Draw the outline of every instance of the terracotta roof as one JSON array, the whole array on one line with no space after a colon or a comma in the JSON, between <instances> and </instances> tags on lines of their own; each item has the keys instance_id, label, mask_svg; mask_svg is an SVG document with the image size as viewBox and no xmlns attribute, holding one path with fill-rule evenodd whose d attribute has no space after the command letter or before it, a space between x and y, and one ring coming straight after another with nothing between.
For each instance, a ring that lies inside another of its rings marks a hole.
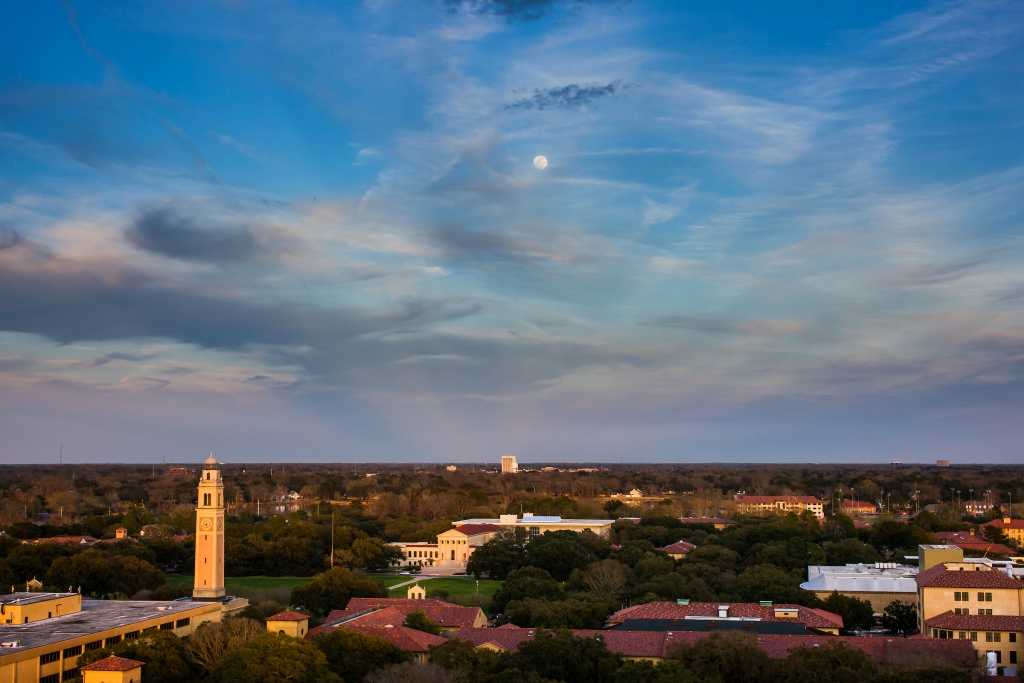
<instances>
[{"instance_id":1,"label":"terracotta roof","mask_svg":"<svg viewBox=\"0 0 1024 683\"><path fill-rule=\"evenodd\" d=\"M817 504L823 504L823 501L812 496L741 496L735 501L742 504L745 503L754 503L752 504L765 503L783 502L792 503Z\"/></svg>"},{"instance_id":2,"label":"terracotta roof","mask_svg":"<svg viewBox=\"0 0 1024 683\"><path fill-rule=\"evenodd\" d=\"M917 585L923 587L968 588L1005 588L1019 590L1024 588L1024 584L1007 576L1001 572L993 570L949 570L941 563L918 574L915 578Z\"/></svg>"},{"instance_id":3,"label":"terracotta roof","mask_svg":"<svg viewBox=\"0 0 1024 683\"><path fill-rule=\"evenodd\" d=\"M300 621L309 619L309 616L293 611L283 611L274 615L267 617L265 621Z\"/></svg>"},{"instance_id":4,"label":"terracotta roof","mask_svg":"<svg viewBox=\"0 0 1024 683\"><path fill-rule=\"evenodd\" d=\"M346 620L348 624L363 623L378 623L383 619L393 619L398 617L380 616L380 612L389 611L393 614L403 615L395 625L399 625L407 614L416 611L422 611L428 618L446 628L475 626L482 613L479 607L464 607L434 599L368 598L352 598L345 610L333 610L324 622L329 625Z\"/></svg>"},{"instance_id":5,"label":"terracotta roof","mask_svg":"<svg viewBox=\"0 0 1024 683\"><path fill-rule=\"evenodd\" d=\"M1024 631L1024 616L998 615L972 615L956 614L952 611L948 611L926 620L926 625L935 628L958 630L993 631Z\"/></svg>"},{"instance_id":6,"label":"terracotta roof","mask_svg":"<svg viewBox=\"0 0 1024 683\"><path fill-rule=\"evenodd\" d=\"M843 624L842 619L839 615L823 610L793 605L782 605L762 606L756 603L728 603L692 602L688 605L680 605L668 602L652 602L620 610L607 619L608 623L619 624L628 619L682 619L688 616L700 616L717 617L719 606L728 604L730 617L757 617L764 621L799 622L810 628L841 628ZM797 619L775 618L775 610L783 608L798 611Z\"/></svg>"},{"instance_id":7,"label":"terracotta roof","mask_svg":"<svg viewBox=\"0 0 1024 683\"><path fill-rule=\"evenodd\" d=\"M975 665L977 656L970 640L943 640L931 638L874 638L829 636L758 635L756 643L772 657L778 660L785 657L795 647L824 647L835 642L841 642L861 650L877 662L899 664L918 659L967 668ZM711 634L704 632L639 632L575 630L576 637L604 637L609 650L625 656L650 657L664 657L666 650L676 643L685 642L692 644ZM477 646L490 643L506 651L515 651L523 641L536 637L538 629L460 629L455 636L460 640L472 642Z\"/></svg>"},{"instance_id":8,"label":"terracotta roof","mask_svg":"<svg viewBox=\"0 0 1024 683\"><path fill-rule=\"evenodd\" d=\"M1024 529L1024 520L1020 519L1012 519L1008 522L1004 521L1004 519L1000 518L985 523L981 526L990 526L1003 529Z\"/></svg>"},{"instance_id":9,"label":"terracotta roof","mask_svg":"<svg viewBox=\"0 0 1024 683\"><path fill-rule=\"evenodd\" d=\"M317 634L342 629L384 639L399 649L408 652L428 652L431 645L440 645L448 642L446 638L401 626L368 626L355 624L351 625L347 624L342 626L320 626L309 631L304 639L311 640Z\"/></svg>"},{"instance_id":10,"label":"terracotta roof","mask_svg":"<svg viewBox=\"0 0 1024 683\"><path fill-rule=\"evenodd\" d=\"M503 527L497 525L487 524L465 524L454 528L453 531L457 531L467 536L471 536L492 533L497 533L503 531Z\"/></svg>"},{"instance_id":11,"label":"terracotta roof","mask_svg":"<svg viewBox=\"0 0 1024 683\"><path fill-rule=\"evenodd\" d=\"M118 657L113 655L104 659L80 668L81 671L127 671L144 666L144 662Z\"/></svg>"},{"instance_id":12,"label":"terracotta roof","mask_svg":"<svg viewBox=\"0 0 1024 683\"><path fill-rule=\"evenodd\" d=\"M964 550L981 551L995 554L1006 555L1012 554L1014 551L1006 546L1001 544L991 542L982 537L966 532L937 532L935 535L946 544L954 545Z\"/></svg>"},{"instance_id":13,"label":"terracotta roof","mask_svg":"<svg viewBox=\"0 0 1024 683\"><path fill-rule=\"evenodd\" d=\"M670 554L684 554L688 553L696 547L695 544L683 541L682 540L660 549L664 552Z\"/></svg>"},{"instance_id":14,"label":"terracotta roof","mask_svg":"<svg viewBox=\"0 0 1024 683\"><path fill-rule=\"evenodd\" d=\"M96 543L99 539L86 535L81 536L60 536L45 538L34 539L30 543L34 544L43 543L70 543L83 544L87 545Z\"/></svg>"}]
</instances>

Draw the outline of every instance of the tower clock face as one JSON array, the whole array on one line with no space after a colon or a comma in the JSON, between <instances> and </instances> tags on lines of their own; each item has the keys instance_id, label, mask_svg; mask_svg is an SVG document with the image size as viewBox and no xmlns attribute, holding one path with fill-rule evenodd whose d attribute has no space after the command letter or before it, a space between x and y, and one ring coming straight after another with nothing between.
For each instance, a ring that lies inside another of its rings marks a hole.
<instances>
[{"instance_id":1,"label":"tower clock face","mask_svg":"<svg viewBox=\"0 0 1024 683\"><path fill-rule=\"evenodd\" d=\"M200 526L203 531L208 531L212 529L213 525L213 520L209 518L203 518L201 521Z\"/></svg>"}]
</instances>

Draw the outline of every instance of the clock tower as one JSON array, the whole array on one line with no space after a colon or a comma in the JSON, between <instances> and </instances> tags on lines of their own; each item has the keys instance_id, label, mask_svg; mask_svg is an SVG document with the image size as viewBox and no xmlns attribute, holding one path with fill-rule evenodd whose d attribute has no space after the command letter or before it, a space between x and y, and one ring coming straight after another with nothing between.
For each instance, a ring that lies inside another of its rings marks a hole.
<instances>
[{"instance_id":1,"label":"clock tower","mask_svg":"<svg viewBox=\"0 0 1024 683\"><path fill-rule=\"evenodd\" d=\"M199 492L195 550L195 565L193 598L197 600L217 600L225 596L224 579L224 526L225 522L224 485L220 470L211 452L204 466L198 488Z\"/></svg>"}]
</instances>

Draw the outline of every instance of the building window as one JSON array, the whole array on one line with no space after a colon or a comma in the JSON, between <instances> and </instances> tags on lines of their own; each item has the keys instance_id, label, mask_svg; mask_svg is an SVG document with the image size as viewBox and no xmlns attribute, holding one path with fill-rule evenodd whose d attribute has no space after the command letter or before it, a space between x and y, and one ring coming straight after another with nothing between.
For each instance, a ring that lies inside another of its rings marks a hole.
<instances>
[{"instance_id":1,"label":"building window","mask_svg":"<svg viewBox=\"0 0 1024 683\"><path fill-rule=\"evenodd\" d=\"M58 673L40 677L40 683L60 683L60 674Z\"/></svg>"},{"instance_id":2,"label":"building window","mask_svg":"<svg viewBox=\"0 0 1024 683\"><path fill-rule=\"evenodd\" d=\"M540 531L539 527L534 526L530 526L532 527L529 527L529 533L530 537L535 537L540 535Z\"/></svg>"},{"instance_id":3,"label":"building window","mask_svg":"<svg viewBox=\"0 0 1024 683\"><path fill-rule=\"evenodd\" d=\"M1009 642L1013 643L1017 642L1017 637L1016 639L1017 634L1015 632L1011 632L1010 634L1009 632Z\"/></svg>"},{"instance_id":4,"label":"building window","mask_svg":"<svg viewBox=\"0 0 1024 683\"><path fill-rule=\"evenodd\" d=\"M1010 651L1009 654L1010 663L1015 664L1017 663L1017 651Z\"/></svg>"},{"instance_id":5,"label":"building window","mask_svg":"<svg viewBox=\"0 0 1024 683\"><path fill-rule=\"evenodd\" d=\"M991 632L986 632L986 642L993 642L993 633Z\"/></svg>"},{"instance_id":6,"label":"building window","mask_svg":"<svg viewBox=\"0 0 1024 683\"><path fill-rule=\"evenodd\" d=\"M979 615L992 615L994 611L990 608L986 608L988 609L979 609L978 612Z\"/></svg>"},{"instance_id":7,"label":"building window","mask_svg":"<svg viewBox=\"0 0 1024 683\"><path fill-rule=\"evenodd\" d=\"M175 624L175 628L179 628L191 625L190 624L190 616L182 619L178 619Z\"/></svg>"},{"instance_id":8,"label":"building window","mask_svg":"<svg viewBox=\"0 0 1024 683\"><path fill-rule=\"evenodd\" d=\"M963 601L967 600L967 593L956 591L958 592L954 592L954 601Z\"/></svg>"},{"instance_id":9,"label":"building window","mask_svg":"<svg viewBox=\"0 0 1024 683\"><path fill-rule=\"evenodd\" d=\"M54 662L59 661L60 657L60 650L44 654L40 656L40 665L43 665Z\"/></svg>"},{"instance_id":10,"label":"building window","mask_svg":"<svg viewBox=\"0 0 1024 683\"><path fill-rule=\"evenodd\" d=\"M106 639L105 642L106 647L109 647L118 643L122 641L122 636L116 635L117 636L112 636Z\"/></svg>"},{"instance_id":11,"label":"building window","mask_svg":"<svg viewBox=\"0 0 1024 683\"><path fill-rule=\"evenodd\" d=\"M80 655L82 654L83 649L81 645L76 646L64 649L63 654L64 658L68 658Z\"/></svg>"},{"instance_id":12,"label":"building window","mask_svg":"<svg viewBox=\"0 0 1024 683\"><path fill-rule=\"evenodd\" d=\"M965 632L959 632L958 635L958 639L963 640L967 639L967 633Z\"/></svg>"},{"instance_id":13,"label":"building window","mask_svg":"<svg viewBox=\"0 0 1024 683\"><path fill-rule=\"evenodd\" d=\"M124 638L127 640L133 639L137 639L140 635L140 631L136 630L136 631L129 632L124 634Z\"/></svg>"},{"instance_id":14,"label":"building window","mask_svg":"<svg viewBox=\"0 0 1024 683\"><path fill-rule=\"evenodd\" d=\"M76 668L65 670L63 673L62 681L70 681L80 676L79 668L77 666Z\"/></svg>"},{"instance_id":15,"label":"building window","mask_svg":"<svg viewBox=\"0 0 1024 683\"><path fill-rule=\"evenodd\" d=\"M975 642L979 641L978 640L978 632L971 632L971 640Z\"/></svg>"},{"instance_id":16,"label":"building window","mask_svg":"<svg viewBox=\"0 0 1024 683\"><path fill-rule=\"evenodd\" d=\"M101 640L86 643L84 647L85 651L89 651L103 648L102 647L102 641Z\"/></svg>"},{"instance_id":17,"label":"building window","mask_svg":"<svg viewBox=\"0 0 1024 683\"><path fill-rule=\"evenodd\" d=\"M174 622L166 622L161 624L160 623L159 629L162 630L173 630L174 626Z\"/></svg>"},{"instance_id":18,"label":"building window","mask_svg":"<svg viewBox=\"0 0 1024 683\"><path fill-rule=\"evenodd\" d=\"M983 593L985 592L978 592L978 601L986 602L991 602L993 599L991 592Z\"/></svg>"}]
</instances>

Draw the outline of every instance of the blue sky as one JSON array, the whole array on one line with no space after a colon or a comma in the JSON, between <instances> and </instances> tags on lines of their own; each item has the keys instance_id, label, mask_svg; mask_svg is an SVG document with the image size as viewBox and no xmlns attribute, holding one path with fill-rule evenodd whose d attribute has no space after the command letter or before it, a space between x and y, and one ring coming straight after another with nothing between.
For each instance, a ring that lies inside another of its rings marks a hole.
<instances>
[{"instance_id":1,"label":"blue sky","mask_svg":"<svg viewBox=\"0 0 1024 683\"><path fill-rule=\"evenodd\" d=\"M56 0L6 7L0 25L0 459L37 463L64 454L76 461L192 461L212 449L228 460L484 461L512 452L525 461L903 461L1018 462L1024 437L1024 165L1024 8L1017 2L731 4L537 0L146 3Z\"/></svg>"}]
</instances>

